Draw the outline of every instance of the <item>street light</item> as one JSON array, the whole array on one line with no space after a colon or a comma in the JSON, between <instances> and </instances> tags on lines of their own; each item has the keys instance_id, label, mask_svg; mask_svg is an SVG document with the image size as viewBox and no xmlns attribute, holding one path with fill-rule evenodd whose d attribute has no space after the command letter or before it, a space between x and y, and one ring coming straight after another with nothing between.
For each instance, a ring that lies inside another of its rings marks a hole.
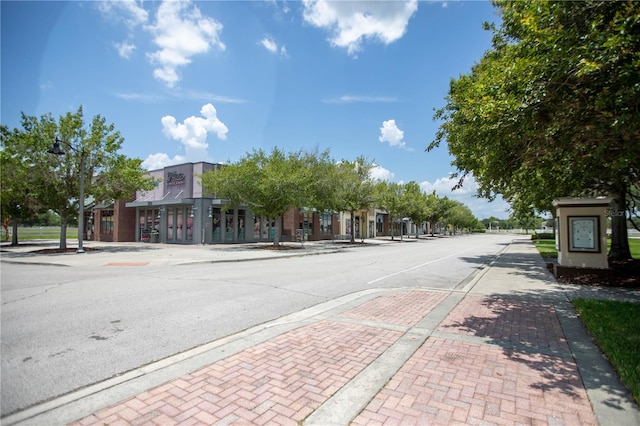
<instances>
[{"instance_id":1,"label":"street light","mask_svg":"<svg viewBox=\"0 0 640 426\"><path fill-rule=\"evenodd\" d=\"M85 164L85 154L84 150L79 150L75 148L70 144L56 137L52 147L47 150L47 153L60 156L66 153L61 149L60 144L63 143L69 148L80 155L80 183L79 206L78 229L78 247L76 253L85 253L83 246L84 222L84 186Z\"/></svg>"}]
</instances>

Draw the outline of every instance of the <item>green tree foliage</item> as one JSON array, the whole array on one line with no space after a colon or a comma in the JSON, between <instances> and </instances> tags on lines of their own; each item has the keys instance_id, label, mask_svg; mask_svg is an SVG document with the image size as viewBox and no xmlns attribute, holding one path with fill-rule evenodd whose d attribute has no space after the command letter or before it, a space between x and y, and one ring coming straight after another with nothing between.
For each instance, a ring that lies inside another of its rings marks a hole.
<instances>
[{"instance_id":1,"label":"green tree foliage","mask_svg":"<svg viewBox=\"0 0 640 426\"><path fill-rule=\"evenodd\" d=\"M337 172L337 165L334 159L330 155L329 149L321 152L317 148L311 151L304 152L302 161L305 169L307 186L305 191L306 204L299 207L309 207L321 212L331 212L336 211L337 205L336 181L338 177Z\"/></svg>"},{"instance_id":2,"label":"green tree foliage","mask_svg":"<svg viewBox=\"0 0 640 426\"><path fill-rule=\"evenodd\" d=\"M500 230L515 229L516 225L515 219L511 218L507 219L501 219L494 217L496 216L491 216L491 217L483 219L479 222L488 230Z\"/></svg>"},{"instance_id":3,"label":"green tree foliage","mask_svg":"<svg viewBox=\"0 0 640 426\"><path fill-rule=\"evenodd\" d=\"M538 217L533 214L517 214L517 213L510 218L514 226L525 230L526 234L531 230L540 229L544 221L544 220Z\"/></svg>"},{"instance_id":4,"label":"green tree foliage","mask_svg":"<svg viewBox=\"0 0 640 426\"><path fill-rule=\"evenodd\" d=\"M418 183L411 181L404 185L404 189L401 203L404 209L404 216L409 218L416 226L416 233L415 237L418 238L419 231L422 225L427 219L429 207L428 202L428 198L421 189Z\"/></svg>"},{"instance_id":5,"label":"green tree foliage","mask_svg":"<svg viewBox=\"0 0 640 426\"><path fill-rule=\"evenodd\" d=\"M87 129L85 125L82 106L74 113L67 113L55 120L50 113L39 117L22 115L21 128L10 132L4 126L2 132L2 174L2 213L13 217L15 226L20 219L31 218L50 209L59 215L61 223L60 248L66 249L66 229L70 219L77 218L80 188L81 158L84 157L85 169L84 173L85 195L103 201L130 197L137 189L152 189L153 181L145 175L141 160L128 158L118 152L124 140L113 124L107 124L103 117L95 115ZM60 147L66 154L58 157L47 153L57 136L63 142Z\"/></svg>"},{"instance_id":6,"label":"green tree foliage","mask_svg":"<svg viewBox=\"0 0 640 426\"><path fill-rule=\"evenodd\" d=\"M385 181L376 182L375 189L375 206L380 209L385 210L389 215L390 230L392 239L394 239L396 231L394 224L398 221L402 219L404 209L401 202L403 191L403 185L398 183Z\"/></svg>"},{"instance_id":7,"label":"green tree foliage","mask_svg":"<svg viewBox=\"0 0 640 426\"><path fill-rule=\"evenodd\" d=\"M485 25L494 34L492 47L470 73L452 80L445 107L436 112L435 119L444 120L436 137L427 149L431 149L446 139L462 184L465 177L472 173L479 185L479 194L490 199L501 193L519 215L552 210L551 201L559 196L612 195L614 210L625 210L630 189L640 180L640 42L640 2L581 1L577 2L510 1L495 1L502 18L502 26ZM624 215L613 218L611 257L630 258Z\"/></svg>"},{"instance_id":8,"label":"green tree foliage","mask_svg":"<svg viewBox=\"0 0 640 426\"><path fill-rule=\"evenodd\" d=\"M434 191L432 194L428 195L429 203L429 209L427 219L431 225L431 235L433 236L436 227L439 227L441 231L448 229L450 211L454 206L454 202L447 197L438 197Z\"/></svg>"},{"instance_id":9,"label":"green tree foliage","mask_svg":"<svg viewBox=\"0 0 640 426\"><path fill-rule=\"evenodd\" d=\"M470 229L481 225L477 218L473 215L470 209L462 203L450 199L446 197L438 197L435 192L428 194L422 191L419 185L413 181L403 184L383 181L376 184L376 207L385 210L389 213L391 224L400 224L404 217L409 218L418 228L415 232L419 232L419 228L426 222L430 224L431 233L433 237L436 226L446 230L450 224L453 230L462 229ZM392 239L396 232L392 225Z\"/></svg>"},{"instance_id":10,"label":"green tree foliage","mask_svg":"<svg viewBox=\"0 0 640 426\"><path fill-rule=\"evenodd\" d=\"M350 212L351 224L355 223L355 212L363 210L367 210L375 204L376 200L376 195L375 188L376 184L369 174L374 164L361 156L353 161L342 160L335 165L332 181L333 195L330 207L332 210L342 212ZM355 243L355 236L352 226L351 238L351 242ZM323 179L319 175L318 178Z\"/></svg>"},{"instance_id":11,"label":"green tree foliage","mask_svg":"<svg viewBox=\"0 0 640 426\"><path fill-rule=\"evenodd\" d=\"M17 130L11 131L5 126L0 126L0 141L2 148L0 152L0 180L2 188L0 201L1 205L1 214L3 225L11 224L13 229L11 245L18 245L18 223L26 221L37 215L43 208L34 197L35 193L30 187L28 179L28 168L23 167L24 162L21 154L12 149L13 141L18 141L23 137Z\"/></svg>"},{"instance_id":12,"label":"green tree foliage","mask_svg":"<svg viewBox=\"0 0 640 426\"><path fill-rule=\"evenodd\" d=\"M468 207L462 203L454 200L450 200L450 207L446 216L448 222L451 226L454 233L465 230L470 231L480 223Z\"/></svg>"},{"instance_id":13,"label":"green tree foliage","mask_svg":"<svg viewBox=\"0 0 640 426\"><path fill-rule=\"evenodd\" d=\"M201 177L203 188L206 192L214 193L216 197L228 200L227 209L243 206L247 206L256 214L263 217L276 220L277 225L281 221L281 217L289 208L306 206L313 202L320 202L321 196L315 197L310 192L315 182L313 172L322 168L320 164L320 157L304 152L287 153L276 147L268 154L261 149L254 150L235 163L224 166L218 170L205 172ZM279 225L274 238L274 245L279 245L280 235Z\"/></svg>"},{"instance_id":14,"label":"green tree foliage","mask_svg":"<svg viewBox=\"0 0 640 426\"><path fill-rule=\"evenodd\" d=\"M427 194L426 199L427 204L428 208L426 212L427 214L425 220L430 224L431 236L434 236L435 228L435 224L439 222L444 215L445 212L440 207L439 198L434 190L431 194Z\"/></svg>"}]
</instances>

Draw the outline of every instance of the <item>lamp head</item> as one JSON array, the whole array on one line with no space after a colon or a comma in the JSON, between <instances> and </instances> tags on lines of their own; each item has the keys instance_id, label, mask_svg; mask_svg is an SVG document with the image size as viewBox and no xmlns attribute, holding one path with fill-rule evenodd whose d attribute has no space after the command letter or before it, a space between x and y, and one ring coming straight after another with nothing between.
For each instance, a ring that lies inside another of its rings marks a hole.
<instances>
[{"instance_id":1,"label":"lamp head","mask_svg":"<svg viewBox=\"0 0 640 426\"><path fill-rule=\"evenodd\" d=\"M66 153L60 149L60 140L56 137L52 147L46 151L48 152L48 153L56 155L63 155Z\"/></svg>"}]
</instances>

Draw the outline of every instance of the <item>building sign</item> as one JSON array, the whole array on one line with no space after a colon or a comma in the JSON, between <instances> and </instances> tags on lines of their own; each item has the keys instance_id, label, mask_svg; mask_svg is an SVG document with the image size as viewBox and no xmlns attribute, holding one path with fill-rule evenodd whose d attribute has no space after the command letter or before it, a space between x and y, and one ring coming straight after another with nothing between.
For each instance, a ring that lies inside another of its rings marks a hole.
<instances>
[{"instance_id":1,"label":"building sign","mask_svg":"<svg viewBox=\"0 0 640 426\"><path fill-rule=\"evenodd\" d=\"M569 251L599 252L598 239L599 232L598 229L599 222L598 224L599 217L569 217L569 230L570 244Z\"/></svg>"},{"instance_id":2,"label":"building sign","mask_svg":"<svg viewBox=\"0 0 640 426\"><path fill-rule=\"evenodd\" d=\"M178 185L185 184L186 182L186 175L183 173L181 173L169 171L168 173L167 171L167 176L166 185Z\"/></svg>"}]
</instances>

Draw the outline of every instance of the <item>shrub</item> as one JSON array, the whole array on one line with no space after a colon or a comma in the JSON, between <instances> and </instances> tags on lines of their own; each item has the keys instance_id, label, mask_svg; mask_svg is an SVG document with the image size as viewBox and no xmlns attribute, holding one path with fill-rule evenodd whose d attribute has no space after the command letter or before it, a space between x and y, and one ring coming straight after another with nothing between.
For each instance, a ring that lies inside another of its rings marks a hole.
<instances>
[{"instance_id":1,"label":"shrub","mask_svg":"<svg viewBox=\"0 0 640 426\"><path fill-rule=\"evenodd\" d=\"M532 240L555 240L555 233L551 232L547 232L545 233L535 233L531 235Z\"/></svg>"}]
</instances>

